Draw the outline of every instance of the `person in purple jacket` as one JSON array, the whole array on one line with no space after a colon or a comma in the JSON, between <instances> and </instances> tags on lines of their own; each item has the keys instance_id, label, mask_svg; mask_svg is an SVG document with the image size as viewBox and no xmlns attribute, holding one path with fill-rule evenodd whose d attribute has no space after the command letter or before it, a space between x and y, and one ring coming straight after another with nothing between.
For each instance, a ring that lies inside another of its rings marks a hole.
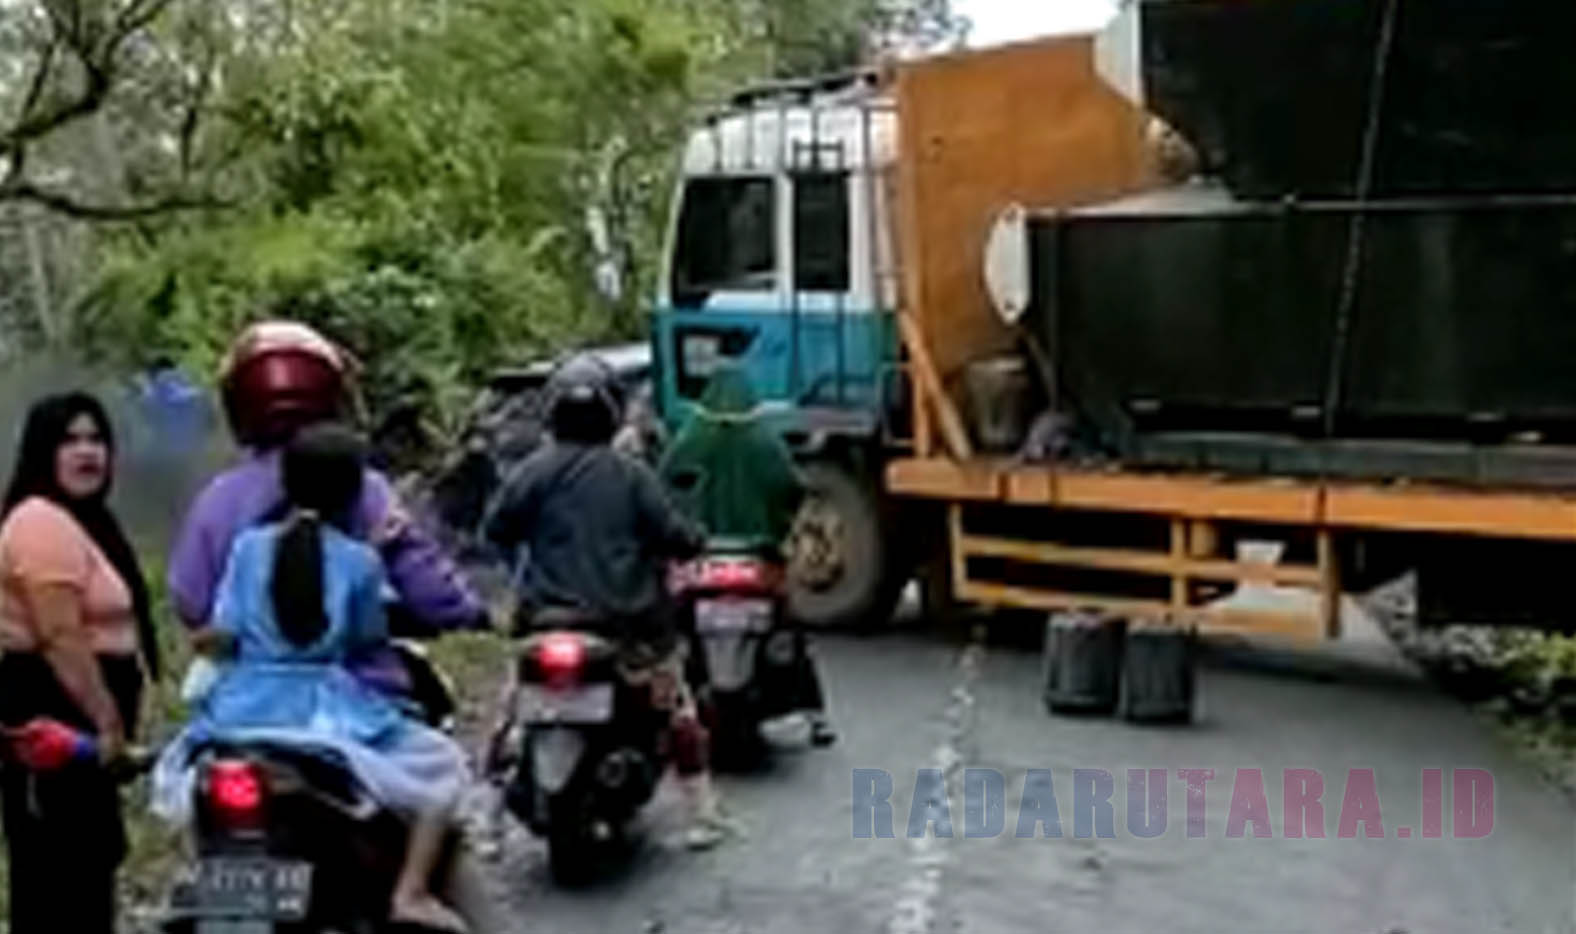
<instances>
[{"instance_id":1,"label":"person in purple jacket","mask_svg":"<svg viewBox=\"0 0 1576 934\"><path fill-rule=\"evenodd\" d=\"M273 519L285 502L279 453L300 428L339 416L346 394L347 362L335 345L310 328L294 322L272 321L251 326L241 335L226 358L221 383L224 409L236 442L246 453L240 462L211 481L190 507L168 563L168 589L173 608L185 625L196 632L207 628L216 594L234 540L246 529ZM404 619L429 632L484 628L491 624L485 608L441 547L407 515L387 477L368 467L350 530L353 535L375 546L383 558ZM361 680L390 694L405 695L413 688L408 671L391 647L385 646L355 666Z\"/></svg>"}]
</instances>

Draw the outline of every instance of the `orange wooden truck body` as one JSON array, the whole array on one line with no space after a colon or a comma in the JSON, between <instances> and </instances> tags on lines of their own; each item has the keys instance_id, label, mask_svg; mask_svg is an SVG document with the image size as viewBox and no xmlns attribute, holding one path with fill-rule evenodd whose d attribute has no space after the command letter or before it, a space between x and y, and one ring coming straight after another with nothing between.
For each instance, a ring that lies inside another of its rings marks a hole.
<instances>
[{"instance_id":1,"label":"orange wooden truck body","mask_svg":"<svg viewBox=\"0 0 1576 934\"><path fill-rule=\"evenodd\" d=\"M1407 483L1382 484L1144 472L1115 468L1093 471L976 456L953 396L967 364L1011 348L1014 336L991 309L984 285L983 248L994 218L1012 203L1045 210L1096 203L1162 185L1151 118L1097 74L1094 37L1072 37L919 61L900 66L895 83L900 127L897 230L903 286L901 331L914 393L912 448L888 462L884 478L890 495L944 504L952 592L961 601L999 607L1103 609L1133 617L1189 621L1206 630L1263 633L1309 640L1340 635L1338 549L1342 536L1377 532L1576 542L1576 499L1556 494L1454 489ZM1223 554L1221 544L1246 534L1295 542L1296 563L1270 566ZM1266 610L1224 606L1218 598L1245 584L1296 589L1309 599ZM1080 538L1101 517L1134 530L1133 541L1088 543ZM1005 511L1012 533L975 531L971 516L990 514L997 529ZM1069 587L1072 579L1094 582L1094 586Z\"/></svg>"}]
</instances>

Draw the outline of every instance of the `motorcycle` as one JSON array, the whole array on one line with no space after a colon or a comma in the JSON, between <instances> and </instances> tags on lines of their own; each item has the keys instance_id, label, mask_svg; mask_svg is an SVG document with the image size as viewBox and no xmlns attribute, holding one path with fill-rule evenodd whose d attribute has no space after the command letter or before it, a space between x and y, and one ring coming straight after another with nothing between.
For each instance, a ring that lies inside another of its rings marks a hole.
<instances>
[{"instance_id":1,"label":"motorcycle","mask_svg":"<svg viewBox=\"0 0 1576 934\"><path fill-rule=\"evenodd\" d=\"M331 754L273 743L231 743L216 741L196 750L192 810L195 859L177 878L162 925L171 934L370 934L387 929L389 905L405 850L408 828L403 818L382 807L358 782L346 763ZM412 643L397 648L419 693L425 721L435 725L447 722L455 706L445 678ZM464 914L480 918L487 910L481 883L453 834L440 864L445 884L436 887Z\"/></svg>"},{"instance_id":2,"label":"motorcycle","mask_svg":"<svg viewBox=\"0 0 1576 934\"><path fill-rule=\"evenodd\" d=\"M786 564L777 550L729 540L712 540L701 558L676 568L670 584L692 620L693 639L704 673L698 691L712 737L712 763L715 768L747 767L758 762L767 749L759 728L765 722L792 712L798 668L804 661L804 640L786 625Z\"/></svg>"},{"instance_id":3,"label":"motorcycle","mask_svg":"<svg viewBox=\"0 0 1576 934\"><path fill-rule=\"evenodd\" d=\"M404 701L410 714L430 727L452 735L457 709L453 685L445 672L435 664L423 643L437 634L422 623L402 603L390 602L386 606L391 648L403 667L410 685Z\"/></svg>"},{"instance_id":4,"label":"motorcycle","mask_svg":"<svg viewBox=\"0 0 1576 934\"><path fill-rule=\"evenodd\" d=\"M653 796L666 766L665 718L652 707L648 685L622 665L618 646L596 634L593 621L565 619L554 623L539 619L539 631L522 639L519 657L511 729L500 739L501 748L517 752L512 762L504 763L504 805L549 846L549 866L554 878L565 885L587 881L601 857L626 840L628 823Z\"/></svg>"}]
</instances>

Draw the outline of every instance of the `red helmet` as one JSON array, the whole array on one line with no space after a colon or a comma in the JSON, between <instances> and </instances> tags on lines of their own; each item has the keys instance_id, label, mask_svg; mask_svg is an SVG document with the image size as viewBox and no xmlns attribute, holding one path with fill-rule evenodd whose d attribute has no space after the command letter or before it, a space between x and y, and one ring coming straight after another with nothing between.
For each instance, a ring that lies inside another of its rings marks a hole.
<instances>
[{"instance_id":1,"label":"red helmet","mask_svg":"<svg viewBox=\"0 0 1576 934\"><path fill-rule=\"evenodd\" d=\"M237 340L226 357L221 376L221 388L226 414L237 443L254 447L274 447L287 441L303 426L338 416L345 393L347 361L338 348L315 330L295 322L271 321L250 326Z\"/></svg>"}]
</instances>

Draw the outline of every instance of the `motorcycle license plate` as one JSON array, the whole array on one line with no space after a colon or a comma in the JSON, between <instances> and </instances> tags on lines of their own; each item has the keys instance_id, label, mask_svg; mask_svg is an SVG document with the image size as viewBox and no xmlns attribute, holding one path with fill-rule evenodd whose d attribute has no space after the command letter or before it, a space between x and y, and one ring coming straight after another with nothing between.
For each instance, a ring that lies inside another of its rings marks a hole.
<instances>
[{"instance_id":1,"label":"motorcycle license plate","mask_svg":"<svg viewBox=\"0 0 1576 934\"><path fill-rule=\"evenodd\" d=\"M613 719L614 686L609 683L560 688L537 684L521 685L519 705L520 721L526 724L596 724L609 722Z\"/></svg>"},{"instance_id":2,"label":"motorcycle license plate","mask_svg":"<svg viewBox=\"0 0 1576 934\"><path fill-rule=\"evenodd\" d=\"M707 600L698 602L696 606L696 627L700 634L715 633L764 632L770 629L772 620L772 603L764 600Z\"/></svg>"},{"instance_id":3,"label":"motorcycle license plate","mask_svg":"<svg viewBox=\"0 0 1576 934\"><path fill-rule=\"evenodd\" d=\"M313 867L310 863L262 858L206 858L187 870L177 884L177 913L187 918L222 918L292 922L306 918L310 902Z\"/></svg>"}]
</instances>

